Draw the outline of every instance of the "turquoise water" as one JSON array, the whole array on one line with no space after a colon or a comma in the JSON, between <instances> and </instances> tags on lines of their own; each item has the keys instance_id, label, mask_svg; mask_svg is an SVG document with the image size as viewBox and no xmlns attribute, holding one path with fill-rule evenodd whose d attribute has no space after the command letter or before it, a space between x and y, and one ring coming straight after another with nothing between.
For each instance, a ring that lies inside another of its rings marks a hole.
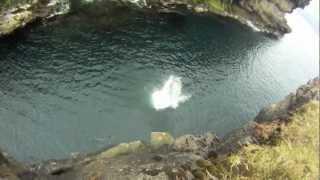
<instances>
[{"instance_id":1,"label":"turquoise water","mask_svg":"<svg viewBox=\"0 0 320 180\"><path fill-rule=\"evenodd\" d=\"M168 131L176 136L188 133L200 133L211 131L223 135L253 119L259 110L266 105L280 100L286 95L318 74L319 63L317 38L312 28L298 14L289 17L293 32L279 40L272 40L260 34L238 25L219 22L211 18L190 16L183 18L135 18L126 25L111 31L105 29L94 23L73 23L71 19L68 24L62 23L35 27L22 37L12 40L0 40L0 147L22 161L32 162L54 158L64 158L75 152L92 152L117 143L139 139L147 140L151 131ZM150 98L154 91L161 88L170 75L181 78L183 93L190 95L189 99L180 103L175 109L171 107L156 111Z\"/></svg>"}]
</instances>

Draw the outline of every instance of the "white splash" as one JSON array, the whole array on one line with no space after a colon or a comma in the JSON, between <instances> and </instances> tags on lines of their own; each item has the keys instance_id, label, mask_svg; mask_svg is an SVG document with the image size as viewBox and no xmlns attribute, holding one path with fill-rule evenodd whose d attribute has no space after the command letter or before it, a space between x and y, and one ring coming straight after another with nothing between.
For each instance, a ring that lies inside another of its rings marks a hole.
<instances>
[{"instance_id":1,"label":"white splash","mask_svg":"<svg viewBox=\"0 0 320 180\"><path fill-rule=\"evenodd\" d=\"M178 107L180 103L182 103L188 100L191 96L192 95L188 95L182 94L182 82L180 77L178 77L171 75L168 79L163 85L161 89L157 89L153 92L151 96L153 107L157 110L162 110L168 108L172 108L174 109Z\"/></svg>"}]
</instances>

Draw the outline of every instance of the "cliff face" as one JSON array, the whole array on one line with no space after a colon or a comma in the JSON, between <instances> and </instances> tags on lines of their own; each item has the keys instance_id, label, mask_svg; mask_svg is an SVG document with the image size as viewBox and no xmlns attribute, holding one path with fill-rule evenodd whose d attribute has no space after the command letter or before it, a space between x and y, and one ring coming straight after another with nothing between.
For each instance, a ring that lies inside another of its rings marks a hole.
<instances>
[{"instance_id":1,"label":"cliff face","mask_svg":"<svg viewBox=\"0 0 320 180\"><path fill-rule=\"evenodd\" d=\"M296 8L303 8L309 4L310 0L259 0L261 1L253 0L148 0L146 4L152 6L150 8L155 7L161 11L174 12L179 11L184 6L188 9L196 13L202 13L213 14L233 19L241 23L250 27L255 31L259 31L278 37L280 37L286 33L289 33L291 30L286 21L285 16L286 13L290 13Z\"/></svg>"},{"instance_id":2,"label":"cliff face","mask_svg":"<svg viewBox=\"0 0 320 180\"><path fill-rule=\"evenodd\" d=\"M267 1L245 0L239 0L238 2L233 4L229 10L227 10L228 14L230 17L240 21L240 22L249 26L253 28L254 30L263 32L279 37L286 33L289 33L291 30L286 21L285 16L286 13L291 13L294 9L299 7L302 8L306 6L309 2L309 0L271 0Z\"/></svg>"},{"instance_id":3,"label":"cliff face","mask_svg":"<svg viewBox=\"0 0 320 180\"><path fill-rule=\"evenodd\" d=\"M285 16L286 13L290 13L296 8L302 8L309 4L310 0L225 0L98 0L35 0L30 2L23 1L24 3L17 4L17 3L7 7L0 7L0 9L4 9L0 13L0 36L8 34L19 28L24 27L25 25L38 19L46 19L56 15L67 13L71 9L75 11L79 10L82 6L90 4L99 4L101 8L105 8L110 9L110 5L120 7L118 6L123 6L138 10L162 13L174 13L185 14L189 13L211 15L216 15L232 19L250 27L255 31L263 32L274 36L279 37L291 31L286 21Z\"/></svg>"}]
</instances>

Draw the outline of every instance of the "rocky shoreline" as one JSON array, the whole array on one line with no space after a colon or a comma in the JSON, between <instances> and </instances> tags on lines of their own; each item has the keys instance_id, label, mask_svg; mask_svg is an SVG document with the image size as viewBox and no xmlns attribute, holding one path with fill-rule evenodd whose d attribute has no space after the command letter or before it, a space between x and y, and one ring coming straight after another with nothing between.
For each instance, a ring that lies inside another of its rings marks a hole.
<instances>
[{"instance_id":1,"label":"rocky shoreline","mask_svg":"<svg viewBox=\"0 0 320 180\"><path fill-rule=\"evenodd\" d=\"M253 0L104 0L100 1L96 0L84 0L80 1L70 0L35 0L28 3L13 4L12 6L5 8L0 8L0 21L0 37L11 34L18 29L20 29L37 20L45 21L57 15L68 14L66 13L81 11L92 6L98 11L101 10L106 18L116 19L115 15L108 13L114 11L111 9L122 7L128 8L132 10L145 12L158 13L194 14L199 15L219 16L222 19L230 19L245 25L248 26L255 31L261 32L278 38L291 31L285 18L285 14L293 12L294 9L299 8L303 8L309 4L310 0L263 0L259 1ZM119 10L117 14L121 13L125 14L128 12Z\"/></svg>"},{"instance_id":2,"label":"rocky shoreline","mask_svg":"<svg viewBox=\"0 0 320 180\"><path fill-rule=\"evenodd\" d=\"M270 143L270 139L285 130L288 123L294 113L303 106L312 101L319 103L320 99L320 78L315 78L304 85L298 88L296 92L289 95L283 100L277 103L262 109L255 119L241 129L236 129L224 137L220 138L209 132L203 135L184 135L175 139L170 134L162 132L152 132L150 138L150 142L135 141L127 143L122 143L113 147L94 154L84 155L78 155L66 160L52 160L33 165L23 165L10 158L4 153L0 153L0 179L70 179L93 179L182 179L218 179L215 175L208 172L208 168L220 157L228 156L246 146L250 144L258 144Z\"/></svg>"}]
</instances>

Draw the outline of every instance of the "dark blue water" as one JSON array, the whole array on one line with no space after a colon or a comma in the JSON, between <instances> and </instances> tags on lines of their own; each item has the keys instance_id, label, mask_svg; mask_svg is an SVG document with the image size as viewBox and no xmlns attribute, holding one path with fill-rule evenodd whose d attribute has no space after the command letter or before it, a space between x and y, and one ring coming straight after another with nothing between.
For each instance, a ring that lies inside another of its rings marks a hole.
<instances>
[{"instance_id":1,"label":"dark blue water","mask_svg":"<svg viewBox=\"0 0 320 180\"><path fill-rule=\"evenodd\" d=\"M187 17L178 21L166 18L136 18L125 26L109 31L93 23L81 22L58 23L51 25L35 27L26 37L17 41L0 41L0 146L21 161L35 161L53 158L66 158L73 152L92 152L112 144L139 139L147 140L151 131L168 131L176 136L188 133L202 133L210 130L221 135L241 126L253 118L262 107L279 100L305 82L318 74L319 63L317 38L312 28L299 15L290 16L290 23L294 31L280 40L272 40L239 25L224 23L206 17ZM150 99L152 92L164 83L170 75L181 77L183 84L182 91L192 96L189 100L181 104L175 109L170 108L160 111L154 109Z\"/></svg>"}]
</instances>

